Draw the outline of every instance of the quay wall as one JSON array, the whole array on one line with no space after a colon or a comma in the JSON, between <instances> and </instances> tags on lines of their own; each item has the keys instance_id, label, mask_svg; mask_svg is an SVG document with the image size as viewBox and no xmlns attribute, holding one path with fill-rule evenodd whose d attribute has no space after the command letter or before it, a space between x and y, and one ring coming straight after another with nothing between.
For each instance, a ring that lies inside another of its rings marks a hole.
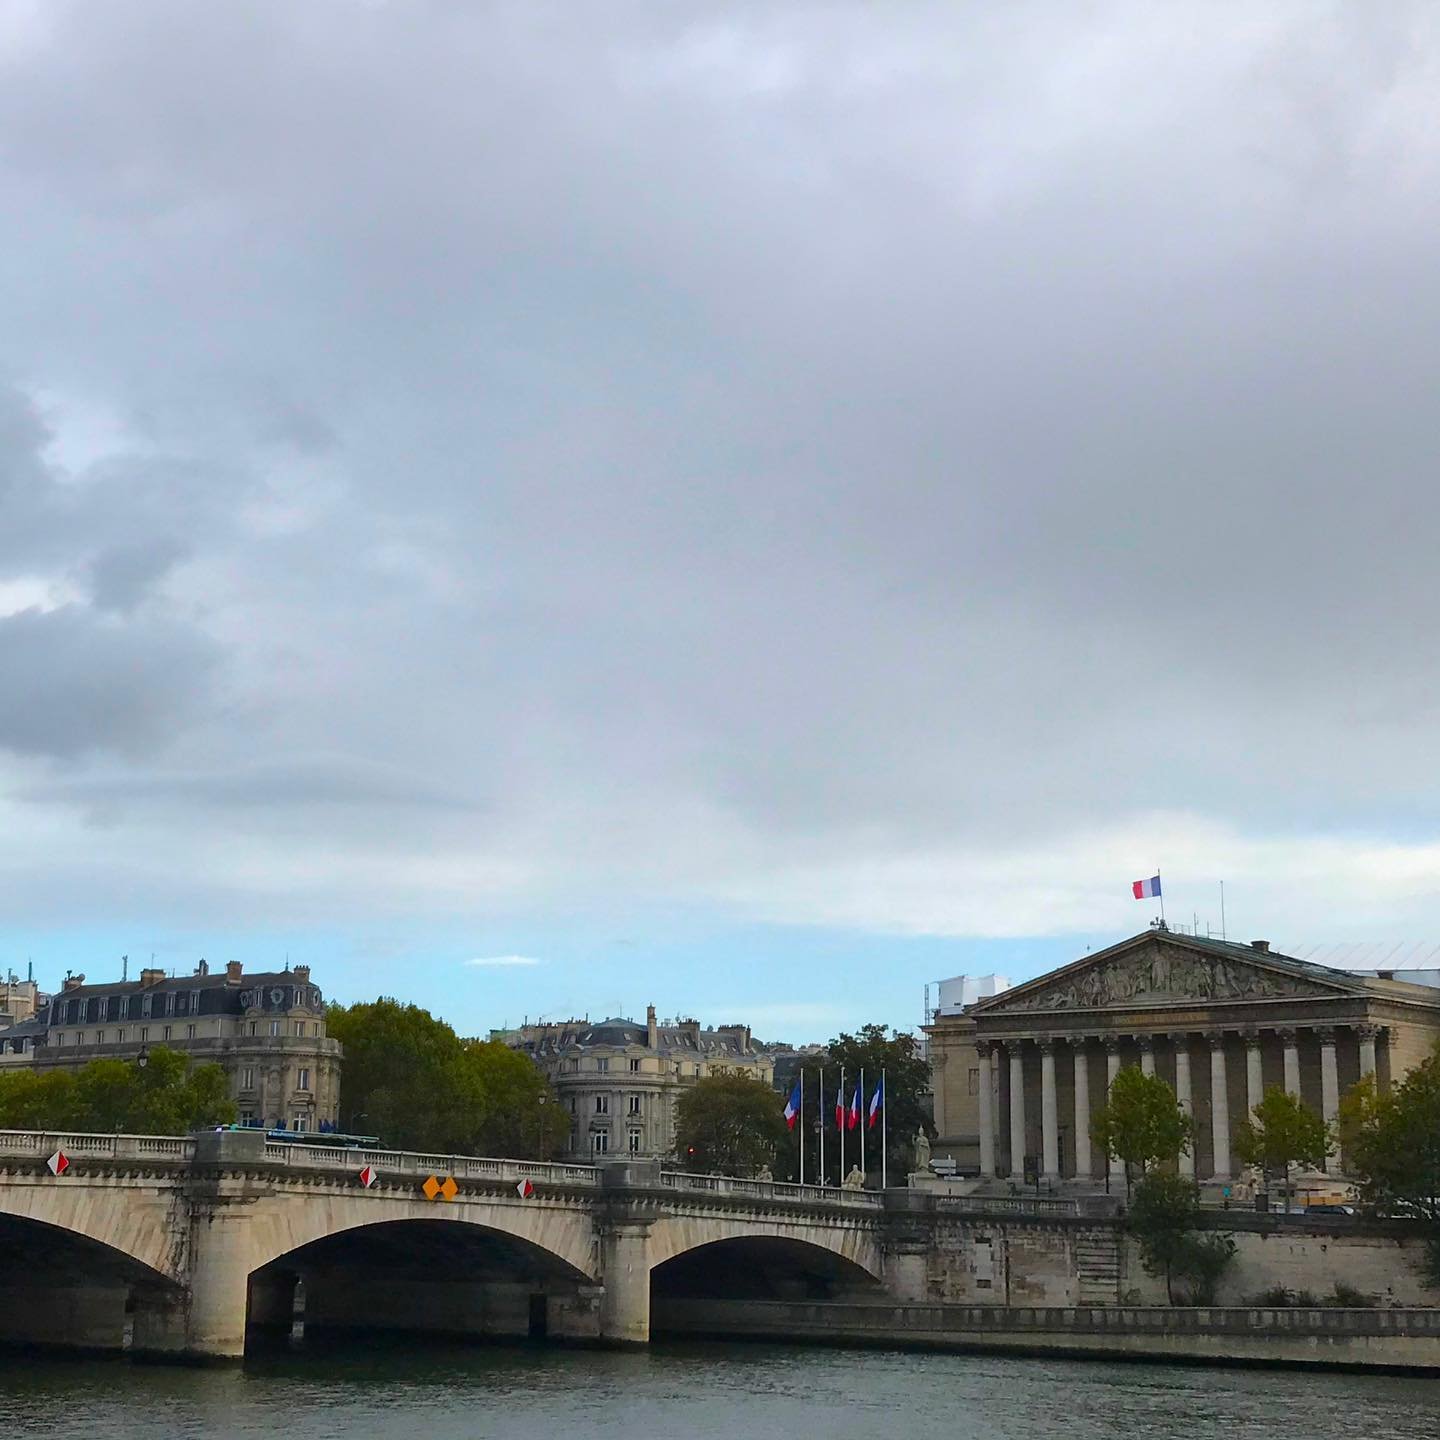
<instances>
[{"instance_id":1,"label":"quay wall","mask_svg":"<svg viewBox=\"0 0 1440 1440\"><path fill-rule=\"evenodd\" d=\"M727 1301L707 1299L662 1299L654 1305L652 1320L655 1338L702 1337L977 1352L1233 1365L1399 1370L1440 1375L1440 1310L1306 1308L1034 1307L791 1301Z\"/></svg>"}]
</instances>

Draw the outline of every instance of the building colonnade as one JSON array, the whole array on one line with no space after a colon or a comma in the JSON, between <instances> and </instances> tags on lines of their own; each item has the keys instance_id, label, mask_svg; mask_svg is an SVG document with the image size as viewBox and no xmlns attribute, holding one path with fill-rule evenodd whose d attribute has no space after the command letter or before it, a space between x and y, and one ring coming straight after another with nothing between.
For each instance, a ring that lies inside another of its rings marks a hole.
<instances>
[{"instance_id":1,"label":"building colonnade","mask_svg":"<svg viewBox=\"0 0 1440 1440\"><path fill-rule=\"evenodd\" d=\"M1091 1141L1091 1118L1124 1063L1137 1063L1146 1074L1160 1073L1173 1086L1182 1109L1196 1120L1196 1144L1179 1158L1182 1175L1222 1182L1235 1176L1231 1129L1232 1111L1242 1119L1259 1103L1268 1084L1281 1083L1287 1092L1314 1102L1327 1125L1338 1121L1342 1084L1378 1072L1384 1026L1326 1025L1148 1033L1076 1034L977 1039L980 1167L982 1175L1021 1175L1025 1155L1036 1155L1041 1175L1052 1182L1066 1177L1082 1182L1103 1178L1102 1161ZM1338 1171L1340 1155L1332 1153L1325 1168ZM1122 1175L1118 1160L1109 1161L1113 1179ZM1311 1084L1302 1084L1302 1050ZM1102 1091L1098 1066L1103 1052L1105 1069ZM1032 1102L1038 1098L1038 1135Z\"/></svg>"}]
</instances>

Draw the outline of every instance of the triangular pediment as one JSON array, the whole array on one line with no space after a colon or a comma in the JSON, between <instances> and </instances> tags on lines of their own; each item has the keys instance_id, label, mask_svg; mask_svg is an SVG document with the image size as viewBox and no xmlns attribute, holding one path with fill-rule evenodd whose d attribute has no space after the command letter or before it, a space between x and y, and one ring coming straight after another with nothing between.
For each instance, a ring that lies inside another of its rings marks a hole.
<instances>
[{"instance_id":1,"label":"triangular pediment","mask_svg":"<svg viewBox=\"0 0 1440 1440\"><path fill-rule=\"evenodd\" d=\"M976 1013L990 1016L1032 1011L1064 1011L1284 999L1330 999L1366 993L1363 980L1340 972L1325 973L1322 968L1257 950L1169 933L1148 932L1012 989L973 1007Z\"/></svg>"}]
</instances>

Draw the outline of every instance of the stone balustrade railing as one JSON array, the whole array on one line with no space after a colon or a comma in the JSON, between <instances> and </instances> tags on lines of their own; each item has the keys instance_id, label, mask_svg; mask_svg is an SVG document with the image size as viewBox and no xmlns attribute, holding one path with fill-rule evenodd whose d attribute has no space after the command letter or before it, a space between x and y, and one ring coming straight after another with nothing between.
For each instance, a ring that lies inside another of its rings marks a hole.
<instances>
[{"instance_id":1,"label":"stone balustrade railing","mask_svg":"<svg viewBox=\"0 0 1440 1440\"><path fill-rule=\"evenodd\" d=\"M596 1167L528 1161L522 1159L474 1157L428 1153L320 1146L267 1141L264 1147L265 1160L296 1168L356 1171L368 1165L383 1175L447 1176L517 1182L527 1178L536 1183L592 1187L599 1185Z\"/></svg>"},{"instance_id":2,"label":"stone balustrade railing","mask_svg":"<svg viewBox=\"0 0 1440 1440\"><path fill-rule=\"evenodd\" d=\"M0 1157L32 1157L43 1160L58 1151L74 1157L113 1159L164 1159L187 1163L193 1155L194 1143L190 1136L155 1136L35 1131L0 1131Z\"/></svg>"},{"instance_id":3,"label":"stone balustrade railing","mask_svg":"<svg viewBox=\"0 0 1440 1440\"><path fill-rule=\"evenodd\" d=\"M660 1176L663 1187L680 1190L713 1193L769 1200L777 1199L846 1204L861 1208L879 1208L884 1204L880 1192L847 1190L841 1188L710 1175L666 1171Z\"/></svg>"}]
</instances>

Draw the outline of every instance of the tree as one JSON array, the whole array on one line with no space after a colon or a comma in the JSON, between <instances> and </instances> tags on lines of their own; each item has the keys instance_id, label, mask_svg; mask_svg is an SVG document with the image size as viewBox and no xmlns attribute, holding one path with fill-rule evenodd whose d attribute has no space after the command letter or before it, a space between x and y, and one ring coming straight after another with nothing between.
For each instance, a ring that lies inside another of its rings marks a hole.
<instances>
[{"instance_id":1,"label":"tree","mask_svg":"<svg viewBox=\"0 0 1440 1440\"><path fill-rule=\"evenodd\" d=\"M1131 1065L1120 1070L1111 1084L1105 1104L1092 1116L1091 1137L1107 1156L1123 1161L1128 1196L1134 1171L1145 1176L1151 1166L1173 1162L1189 1149L1193 1134L1193 1121L1180 1106L1174 1091L1165 1081Z\"/></svg>"},{"instance_id":2,"label":"tree","mask_svg":"<svg viewBox=\"0 0 1440 1440\"><path fill-rule=\"evenodd\" d=\"M78 1131L178 1135L200 1128L235 1121L235 1107L229 1096L229 1084L223 1069L215 1063L194 1064L180 1053L162 1045L147 1052L147 1065L116 1059L93 1060L78 1071L20 1072L0 1076L0 1128L41 1129L69 1129Z\"/></svg>"},{"instance_id":3,"label":"tree","mask_svg":"<svg viewBox=\"0 0 1440 1440\"><path fill-rule=\"evenodd\" d=\"M1255 1166L1267 1173L1279 1171L1283 1174L1284 1202L1287 1212L1291 1202L1290 1169L1295 1164L1322 1166L1333 1142L1332 1132L1322 1119L1296 1096L1276 1085L1266 1089L1261 1100L1238 1128L1234 1140L1235 1153L1244 1164Z\"/></svg>"},{"instance_id":4,"label":"tree","mask_svg":"<svg viewBox=\"0 0 1440 1440\"><path fill-rule=\"evenodd\" d=\"M817 1104L816 1113L821 1122L831 1127L827 1134L827 1167L837 1183L843 1178L839 1170L839 1143L833 1128L834 1092L843 1066L847 1103L863 1071L864 1091L861 1101L862 1117L883 1071L885 1080L886 1124L888 1128L889 1163L892 1174L902 1174L911 1167L914 1134L923 1129L931 1137L935 1132L926 1101L931 1089L931 1070L914 1036L879 1024L867 1024L856 1034L843 1033L830 1042L825 1060L826 1093L823 1114ZM879 1167L881 1138L877 1130L866 1137L868 1168ZM859 1143L855 1132L846 1136L846 1161L858 1163ZM807 1110L816 1071L807 1067ZM807 1150L807 1179L816 1178L811 1174L813 1147Z\"/></svg>"},{"instance_id":5,"label":"tree","mask_svg":"<svg viewBox=\"0 0 1440 1440\"><path fill-rule=\"evenodd\" d=\"M702 1173L714 1172L732 1176L753 1176L763 1167L772 1165L792 1135L783 1117L782 1103L771 1086L742 1074L720 1074L700 1079L681 1096L676 1106L676 1156L682 1168Z\"/></svg>"},{"instance_id":6,"label":"tree","mask_svg":"<svg viewBox=\"0 0 1440 1440\"><path fill-rule=\"evenodd\" d=\"M461 1041L451 1026L422 1008L382 997L373 1002L327 1009L328 1032L346 1046L340 1097L340 1127L352 1133L375 1134L394 1148L532 1158L555 1154L568 1137L568 1117L562 1116L543 1074L528 1057L494 1041Z\"/></svg>"},{"instance_id":7,"label":"tree","mask_svg":"<svg viewBox=\"0 0 1440 1440\"><path fill-rule=\"evenodd\" d=\"M1126 1227L1135 1235L1147 1274L1164 1277L1168 1302L1176 1304L1175 1282L1188 1281L1188 1303L1212 1304L1221 1272L1234 1255L1235 1245L1227 1236L1196 1234L1200 1213L1198 1185L1188 1178L1158 1170L1144 1175L1134 1188L1128 1208Z\"/></svg>"},{"instance_id":8,"label":"tree","mask_svg":"<svg viewBox=\"0 0 1440 1440\"><path fill-rule=\"evenodd\" d=\"M1438 1044L1432 1054L1387 1093L1380 1093L1373 1076L1364 1077L1347 1095L1341 1109L1341 1132L1349 1169L1357 1176L1361 1201L1384 1213L1411 1217L1423 1223L1426 1233L1426 1266L1429 1283L1440 1287L1440 1048Z\"/></svg>"}]
</instances>

